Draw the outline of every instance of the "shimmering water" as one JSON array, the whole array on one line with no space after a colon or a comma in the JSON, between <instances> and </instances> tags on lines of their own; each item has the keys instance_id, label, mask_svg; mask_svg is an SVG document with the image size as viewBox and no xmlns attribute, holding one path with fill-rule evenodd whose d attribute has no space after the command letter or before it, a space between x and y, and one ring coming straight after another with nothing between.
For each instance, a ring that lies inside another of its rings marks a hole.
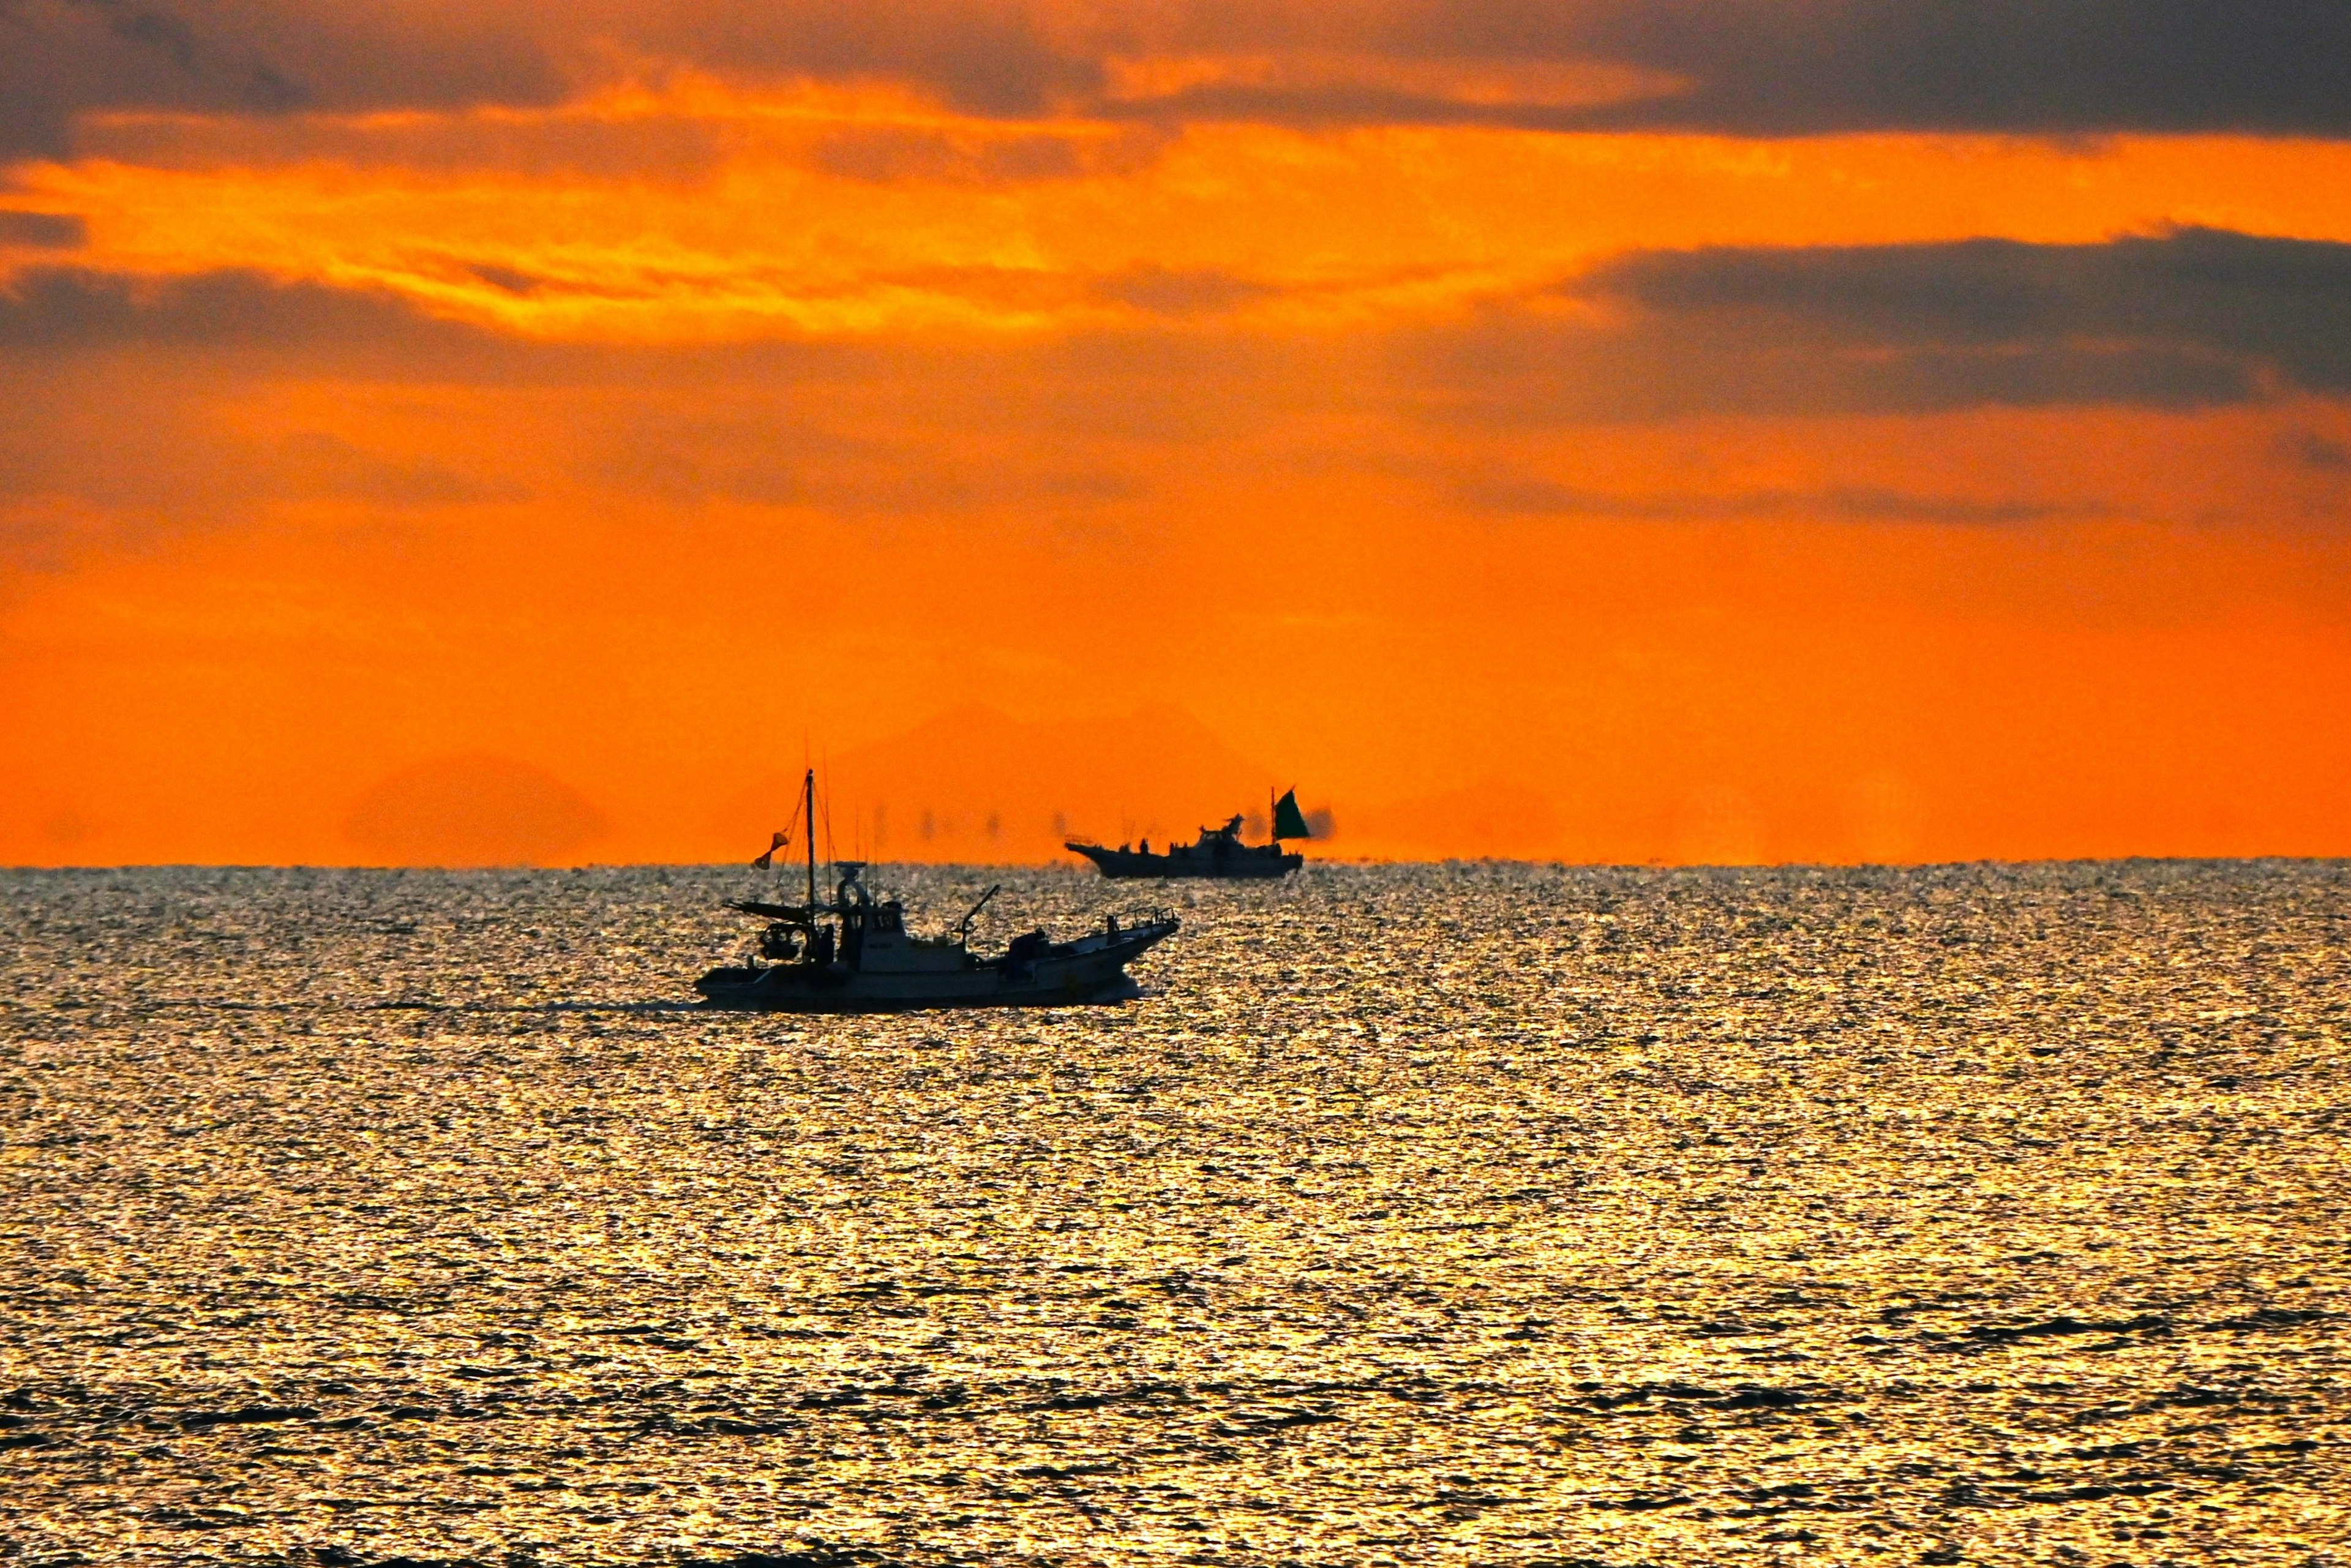
<instances>
[{"instance_id":1,"label":"shimmering water","mask_svg":"<svg viewBox=\"0 0 2351 1568\"><path fill-rule=\"evenodd\" d=\"M694 1011L687 983L746 933L711 906L746 873L661 869L476 875L195 871L0 875L0 1557L11 1562L1683 1564L1795 1562L2328 1564L2351 1560L2345 1041L2351 1026L2351 866L2136 864L1886 872L1648 873L1519 867L1316 868L1287 886L1177 891L1186 930L1137 967L1144 997L1117 1009L808 1020ZM1008 914L1073 925L1137 895L1072 873L928 872L883 877L942 920L1001 873Z\"/></svg>"}]
</instances>

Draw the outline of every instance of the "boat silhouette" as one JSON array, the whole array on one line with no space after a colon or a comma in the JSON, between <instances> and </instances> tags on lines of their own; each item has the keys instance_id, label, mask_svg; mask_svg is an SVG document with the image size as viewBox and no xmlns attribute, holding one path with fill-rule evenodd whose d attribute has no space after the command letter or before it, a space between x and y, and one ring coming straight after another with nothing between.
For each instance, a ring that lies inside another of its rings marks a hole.
<instances>
[{"instance_id":1,"label":"boat silhouette","mask_svg":"<svg viewBox=\"0 0 2351 1568\"><path fill-rule=\"evenodd\" d=\"M863 882L864 862L836 862L833 894L819 902L813 833L802 828L807 848L807 898L799 905L753 900L729 900L726 907L768 922L748 963L714 967L695 986L712 1006L737 1009L840 1013L894 1012L944 1008L1071 1005L1121 999L1136 989L1124 967L1179 928L1176 917L1163 912L1123 926L1113 915L1101 929L1064 943L1038 929L1018 936L998 954L975 953L968 941L971 924L1001 888L993 886L967 912L950 935L925 937L908 930L901 901L875 898ZM805 779L801 823L814 821L814 774ZM789 835L786 831L752 864L764 869Z\"/></svg>"},{"instance_id":2,"label":"boat silhouette","mask_svg":"<svg viewBox=\"0 0 2351 1568\"><path fill-rule=\"evenodd\" d=\"M1092 861L1106 877L1116 879L1185 878L1233 879L1271 879L1287 875L1303 865L1303 854L1283 850L1282 840L1311 837L1291 789L1270 802L1271 841L1265 845L1249 845L1241 841L1243 818L1237 814L1220 827L1202 827L1193 844L1172 845L1164 852L1153 852L1146 839L1139 850L1123 845L1116 848L1068 840L1064 847Z\"/></svg>"}]
</instances>

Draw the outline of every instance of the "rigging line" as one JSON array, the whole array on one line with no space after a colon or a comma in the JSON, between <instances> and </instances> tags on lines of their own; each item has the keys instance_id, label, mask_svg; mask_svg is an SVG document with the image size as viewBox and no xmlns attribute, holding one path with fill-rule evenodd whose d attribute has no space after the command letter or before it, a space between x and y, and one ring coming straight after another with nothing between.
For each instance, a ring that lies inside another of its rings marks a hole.
<instances>
[{"instance_id":1,"label":"rigging line","mask_svg":"<svg viewBox=\"0 0 2351 1568\"><path fill-rule=\"evenodd\" d=\"M804 804L800 791L794 790L792 816L788 820L786 848L789 847L791 832L796 825L800 825L800 819L804 812ZM789 872L789 867L780 862L771 862L778 885Z\"/></svg>"},{"instance_id":2,"label":"rigging line","mask_svg":"<svg viewBox=\"0 0 2351 1568\"><path fill-rule=\"evenodd\" d=\"M829 864L837 864L838 841L834 831L831 810L833 790L830 783L824 790L822 809L824 822L824 853ZM828 753L825 759L824 772L829 780L831 777Z\"/></svg>"}]
</instances>

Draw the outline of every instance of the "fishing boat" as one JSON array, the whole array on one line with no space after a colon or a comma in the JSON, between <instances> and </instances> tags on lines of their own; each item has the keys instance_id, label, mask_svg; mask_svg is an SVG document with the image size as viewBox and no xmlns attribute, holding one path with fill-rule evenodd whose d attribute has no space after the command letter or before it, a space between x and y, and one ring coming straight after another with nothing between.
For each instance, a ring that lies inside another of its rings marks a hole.
<instances>
[{"instance_id":1,"label":"fishing boat","mask_svg":"<svg viewBox=\"0 0 2351 1568\"><path fill-rule=\"evenodd\" d=\"M1099 931L1059 942L1040 928L1015 936L1000 953L977 953L970 945L971 924L1001 889L993 885L963 916L950 934L925 937L909 930L901 901L875 898L864 883L862 862L834 862L835 884L829 901L819 900L814 839L814 774L809 771L799 819L807 849L807 897L801 904L732 899L726 907L768 922L747 963L714 967L695 986L710 1005L728 1009L799 1012L878 1013L946 1008L1054 1006L1114 1001L1137 994L1125 966L1179 928L1175 915L1161 912L1123 925L1113 915ZM753 865L765 870L790 836L788 829Z\"/></svg>"},{"instance_id":2,"label":"fishing boat","mask_svg":"<svg viewBox=\"0 0 2351 1568\"><path fill-rule=\"evenodd\" d=\"M1116 879L1158 878L1269 879L1282 877L1302 866L1303 854L1283 850L1282 840L1311 837L1292 789L1270 801L1271 841L1260 846L1242 842L1243 817L1235 815L1220 827L1202 827L1195 842L1154 853L1146 838L1138 850L1123 845L1115 849L1077 841L1065 841L1065 848L1092 861L1106 877Z\"/></svg>"}]
</instances>

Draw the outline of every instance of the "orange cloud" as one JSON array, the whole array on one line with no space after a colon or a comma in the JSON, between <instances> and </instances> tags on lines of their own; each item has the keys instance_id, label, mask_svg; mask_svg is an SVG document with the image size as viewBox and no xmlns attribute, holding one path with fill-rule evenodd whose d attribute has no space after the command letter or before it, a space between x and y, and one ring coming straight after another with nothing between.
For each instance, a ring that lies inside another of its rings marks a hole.
<instances>
[{"instance_id":1,"label":"orange cloud","mask_svg":"<svg viewBox=\"0 0 2351 1568\"><path fill-rule=\"evenodd\" d=\"M963 116L885 89L747 94L706 79L676 79L549 107L229 121L118 117L94 128L92 159L26 170L21 187L44 211L87 225L86 263L136 275L249 268L290 281L390 290L430 311L536 336L650 342L933 331L1077 331L1133 326L1169 315L1154 278L1202 279L1178 304L1271 329L1342 330L1442 314L1537 287L1628 248L1915 242L1984 235L2074 243L2183 223L2309 238L2351 238L2351 155L2335 143L2142 139L2085 146L1982 139L1876 137L1788 141L1385 129L1330 135L1242 125L1149 134L1114 121Z\"/></svg>"}]
</instances>

